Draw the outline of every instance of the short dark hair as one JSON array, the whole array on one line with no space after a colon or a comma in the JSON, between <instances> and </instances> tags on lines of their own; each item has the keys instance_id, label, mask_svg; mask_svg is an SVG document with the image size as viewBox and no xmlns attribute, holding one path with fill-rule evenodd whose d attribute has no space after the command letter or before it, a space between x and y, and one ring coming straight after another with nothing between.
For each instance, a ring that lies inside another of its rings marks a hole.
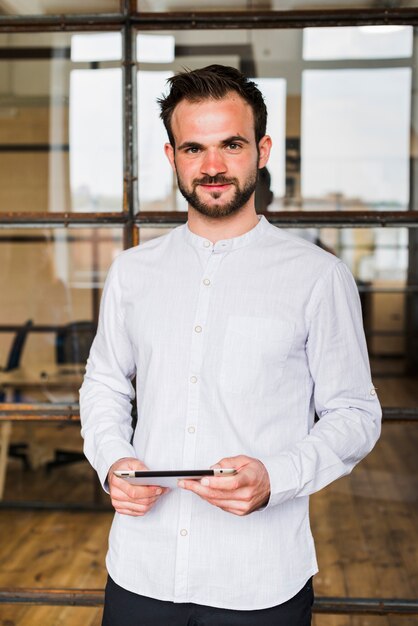
<instances>
[{"instance_id":1,"label":"short dark hair","mask_svg":"<svg viewBox=\"0 0 418 626\"><path fill-rule=\"evenodd\" d=\"M256 84L235 68L215 64L196 70L187 70L172 77L167 80L170 86L168 95L157 100L161 108L160 116L166 129L170 143L174 148L175 144L171 125L172 117L175 107L182 101L197 102L208 99L220 100L233 90L237 93L251 106L253 112L255 135L257 144L266 133L267 111L264 99Z\"/></svg>"}]
</instances>

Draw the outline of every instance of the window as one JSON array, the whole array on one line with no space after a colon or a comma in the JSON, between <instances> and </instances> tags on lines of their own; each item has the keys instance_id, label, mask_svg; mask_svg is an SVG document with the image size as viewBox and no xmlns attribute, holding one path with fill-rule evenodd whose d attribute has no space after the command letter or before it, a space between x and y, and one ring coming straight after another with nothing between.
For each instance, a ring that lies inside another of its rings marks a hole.
<instances>
[{"instance_id":1,"label":"window","mask_svg":"<svg viewBox=\"0 0 418 626\"><path fill-rule=\"evenodd\" d=\"M162 235L185 220L186 206L162 150L166 137L156 102L170 76L182 69L222 62L239 68L258 83L269 107L269 128L275 144L263 183L271 194L259 194L257 207L276 225L289 229L341 258L354 274L359 290L373 376L387 418L378 447L353 475L342 479L312 499L312 521L321 569L316 588L317 596L335 596L345 602L357 597L413 599L417 596L414 542L416 530L415 492L418 397L418 255L417 178L415 25L418 17L418 3L403 1L397 9L360 0L355 3L246 0L208 3L202 16L202 4L186 0L133 1L0 0L0 294L0 365L6 365L16 334L24 330L27 337L19 359L20 379L13 379L13 372L0 371L0 393L11 403L12 443L28 442L36 479L31 484L31 498L75 507L82 500L97 512L103 501L93 503L92 472L85 462L67 471L74 488L68 493L60 480L44 473L45 464L63 444L81 456L82 444L73 416L77 414L77 394L87 350L95 330L105 276L113 259L124 249ZM67 586L68 558L74 558L74 517L70 517L70 543L58 557L66 576L50 575L54 554L35 583L41 587ZM28 500L27 476L23 471L6 480L6 499ZM72 363L60 362L66 336L76 339ZM89 543L83 552L84 564L97 572L97 554ZM18 423L24 402L33 421ZM367 618L373 624L387 623L388 617L375 615ZM58 425L47 422L51 415L63 420ZM93 526L101 537L105 536L95 519ZM15 620L14 606L5 621ZM29 584L19 571L19 584ZM100 544L100 561L106 548Z\"/></svg>"}]
</instances>

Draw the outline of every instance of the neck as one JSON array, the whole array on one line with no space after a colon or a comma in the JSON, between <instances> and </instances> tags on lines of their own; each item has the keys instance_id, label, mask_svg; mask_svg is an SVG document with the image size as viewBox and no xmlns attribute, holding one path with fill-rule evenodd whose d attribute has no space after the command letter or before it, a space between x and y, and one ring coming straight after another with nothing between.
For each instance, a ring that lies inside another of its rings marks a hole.
<instances>
[{"instance_id":1,"label":"neck","mask_svg":"<svg viewBox=\"0 0 418 626\"><path fill-rule=\"evenodd\" d=\"M233 238L240 236L253 229L258 223L258 218L254 207L243 207L238 213L224 217L211 217L205 216L198 212L193 207L189 206L188 215L188 226L191 232L207 239L213 243L221 240Z\"/></svg>"}]
</instances>

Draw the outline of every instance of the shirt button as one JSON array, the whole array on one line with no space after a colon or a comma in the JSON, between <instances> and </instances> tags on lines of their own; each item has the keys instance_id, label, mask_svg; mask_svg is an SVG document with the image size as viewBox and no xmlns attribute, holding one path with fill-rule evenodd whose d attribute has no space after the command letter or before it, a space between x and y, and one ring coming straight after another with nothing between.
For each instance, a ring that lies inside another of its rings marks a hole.
<instances>
[{"instance_id":1,"label":"shirt button","mask_svg":"<svg viewBox=\"0 0 418 626\"><path fill-rule=\"evenodd\" d=\"M197 381L197 377L195 376L191 376L190 378L190 382L192 383L196 383Z\"/></svg>"},{"instance_id":2,"label":"shirt button","mask_svg":"<svg viewBox=\"0 0 418 626\"><path fill-rule=\"evenodd\" d=\"M375 388L372 388L370 391L370 395L374 396L375 394L376 396L376 392Z\"/></svg>"},{"instance_id":3,"label":"shirt button","mask_svg":"<svg viewBox=\"0 0 418 626\"><path fill-rule=\"evenodd\" d=\"M180 535L184 537L187 536L188 532L186 529L181 529L180 531Z\"/></svg>"},{"instance_id":4,"label":"shirt button","mask_svg":"<svg viewBox=\"0 0 418 626\"><path fill-rule=\"evenodd\" d=\"M206 278L203 280L203 284L207 286L210 285L210 280Z\"/></svg>"},{"instance_id":5,"label":"shirt button","mask_svg":"<svg viewBox=\"0 0 418 626\"><path fill-rule=\"evenodd\" d=\"M202 327L200 326L196 326L194 329L196 333L200 333L202 331Z\"/></svg>"},{"instance_id":6,"label":"shirt button","mask_svg":"<svg viewBox=\"0 0 418 626\"><path fill-rule=\"evenodd\" d=\"M194 434L196 429L195 428L194 426L189 426L188 429L187 429L190 434Z\"/></svg>"},{"instance_id":7,"label":"shirt button","mask_svg":"<svg viewBox=\"0 0 418 626\"><path fill-rule=\"evenodd\" d=\"M207 248L211 246L211 242L207 240L206 240L203 245Z\"/></svg>"}]
</instances>

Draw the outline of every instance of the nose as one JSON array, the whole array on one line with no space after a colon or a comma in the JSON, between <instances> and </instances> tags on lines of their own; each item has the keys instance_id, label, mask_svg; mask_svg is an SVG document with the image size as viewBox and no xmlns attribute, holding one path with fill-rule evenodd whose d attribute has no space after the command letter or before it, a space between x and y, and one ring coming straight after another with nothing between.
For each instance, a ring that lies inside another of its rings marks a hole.
<instances>
[{"instance_id":1,"label":"nose","mask_svg":"<svg viewBox=\"0 0 418 626\"><path fill-rule=\"evenodd\" d=\"M219 149L208 149L205 153L204 158L201 164L201 173L213 177L219 174L224 174L227 168L225 161L221 152Z\"/></svg>"}]
</instances>

